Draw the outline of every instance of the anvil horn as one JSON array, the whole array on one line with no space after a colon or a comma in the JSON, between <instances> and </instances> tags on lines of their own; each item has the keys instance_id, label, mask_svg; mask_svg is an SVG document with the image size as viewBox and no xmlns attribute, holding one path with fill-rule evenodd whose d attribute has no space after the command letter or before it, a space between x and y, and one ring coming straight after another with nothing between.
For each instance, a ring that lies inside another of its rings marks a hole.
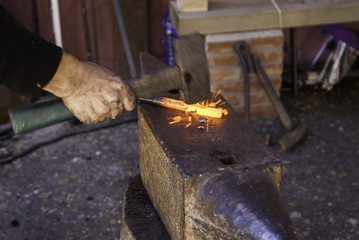
<instances>
[{"instance_id":1,"label":"anvil horn","mask_svg":"<svg viewBox=\"0 0 359 240\"><path fill-rule=\"evenodd\" d=\"M240 175L229 173L220 173L204 177L200 184L196 185L195 209L199 209L193 213L189 213L189 217L196 221L204 218L210 223L218 229L228 229L226 235L234 236L240 239L283 240L296 239L294 232L294 228L282 202L281 198L272 180L260 171L256 170L248 170Z\"/></svg>"}]
</instances>

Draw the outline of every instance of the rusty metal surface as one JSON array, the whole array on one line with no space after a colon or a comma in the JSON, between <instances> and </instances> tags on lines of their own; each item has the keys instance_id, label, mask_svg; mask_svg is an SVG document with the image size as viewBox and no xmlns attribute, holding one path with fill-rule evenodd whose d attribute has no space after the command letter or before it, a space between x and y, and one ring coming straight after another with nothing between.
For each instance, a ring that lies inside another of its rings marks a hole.
<instances>
[{"instance_id":1,"label":"rusty metal surface","mask_svg":"<svg viewBox=\"0 0 359 240\"><path fill-rule=\"evenodd\" d=\"M184 124L169 124L169 118L176 116L185 116L185 113L175 110L165 108L144 103L141 103L139 106L147 122L155 135L158 139L173 163L177 165L182 174L188 177L195 175L224 171L241 171L250 168L269 165L269 164L280 163L278 158L260 139L242 120L237 114L231 106L227 103L221 106L229 111L228 115L221 119L208 119L207 123L201 123L193 124L189 128L184 128ZM203 125L204 129L197 127ZM206 131L207 125L208 123L208 131ZM176 98L176 95L171 96Z\"/></svg>"}]
</instances>

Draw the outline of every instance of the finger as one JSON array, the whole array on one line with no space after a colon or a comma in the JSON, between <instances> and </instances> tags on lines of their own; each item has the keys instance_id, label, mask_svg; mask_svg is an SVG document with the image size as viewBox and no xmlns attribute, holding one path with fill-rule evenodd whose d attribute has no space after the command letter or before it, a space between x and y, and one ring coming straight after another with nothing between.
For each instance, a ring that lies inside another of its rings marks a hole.
<instances>
[{"instance_id":1,"label":"finger","mask_svg":"<svg viewBox=\"0 0 359 240\"><path fill-rule=\"evenodd\" d=\"M91 116L95 116L91 119L96 123L97 122L103 121L110 117L111 110L111 106L109 106L109 103L102 101L104 100L97 97L94 97L91 101L91 108L92 112Z\"/></svg>"},{"instance_id":2,"label":"finger","mask_svg":"<svg viewBox=\"0 0 359 240\"><path fill-rule=\"evenodd\" d=\"M91 97L85 96L87 97L83 96L76 100L74 111L75 110L77 110L77 114L76 117L82 122L88 124L94 124L98 122L102 121L108 117L108 113L110 112L110 108L104 104L102 100L101 100L95 96L89 96Z\"/></svg>"},{"instance_id":3,"label":"finger","mask_svg":"<svg viewBox=\"0 0 359 240\"><path fill-rule=\"evenodd\" d=\"M126 111L130 111L133 110L136 105L136 99L135 95L128 85L123 83L120 83L116 81L113 81L111 86L112 87L115 89L117 89L119 99L123 104L124 108Z\"/></svg>"},{"instance_id":4,"label":"finger","mask_svg":"<svg viewBox=\"0 0 359 240\"><path fill-rule=\"evenodd\" d=\"M122 114L123 110L123 105L118 103L113 102L110 106L111 106L111 112L110 114L112 119L114 119L121 114Z\"/></svg>"},{"instance_id":5,"label":"finger","mask_svg":"<svg viewBox=\"0 0 359 240\"><path fill-rule=\"evenodd\" d=\"M127 111L131 111L135 108L136 104L136 99L134 94L132 93L125 95L123 101L124 109Z\"/></svg>"},{"instance_id":6,"label":"finger","mask_svg":"<svg viewBox=\"0 0 359 240\"><path fill-rule=\"evenodd\" d=\"M91 120L89 117L89 114L87 113L86 108L82 107L81 108L79 104L73 104L78 102L71 99L64 99L63 97L63 101L67 108L73 113L75 117L83 123L88 124L92 121Z\"/></svg>"},{"instance_id":7,"label":"finger","mask_svg":"<svg viewBox=\"0 0 359 240\"><path fill-rule=\"evenodd\" d=\"M103 102L107 104L113 102L118 102L119 100L120 94L116 91L110 90L105 93L101 95L101 97L103 100Z\"/></svg>"},{"instance_id":8,"label":"finger","mask_svg":"<svg viewBox=\"0 0 359 240\"><path fill-rule=\"evenodd\" d=\"M127 84L128 83L125 83L122 79L117 76L113 76L111 79L111 80L110 84L109 84L112 89L117 90L123 91L124 89L129 88Z\"/></svg>"}]
</instances>

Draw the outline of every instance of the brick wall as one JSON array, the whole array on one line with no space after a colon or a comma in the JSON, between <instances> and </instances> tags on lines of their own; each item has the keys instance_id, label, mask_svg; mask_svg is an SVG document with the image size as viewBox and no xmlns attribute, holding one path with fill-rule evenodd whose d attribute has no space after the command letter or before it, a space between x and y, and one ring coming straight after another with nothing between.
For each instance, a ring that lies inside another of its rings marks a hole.
<instances>
[{"instance_id":1,"label":"brick wall","mask_svg":"<svg viewBox=\"0 0 359 240\"><path fill-rule=\"evenodd\" d=\"M234 49L235 45L239 40L243 40L249 43L252 53L257 55L260 59L265 70L279 96L281 84L281 76L283 69L283 59L284 55L283 50L284 38L281 30L266 30L264 31L258 31L228 34L211 34L206 36L206 46L211 85L211 90L215 92L221 89L221 93L227 100L238 112L243 113L244 109L244 99L243 90L244 86L238 58ZM260 83L255 75L250 75L250 93L251 117L268 117L275 116L276 113Z\"/></svg>"}]
</instances>

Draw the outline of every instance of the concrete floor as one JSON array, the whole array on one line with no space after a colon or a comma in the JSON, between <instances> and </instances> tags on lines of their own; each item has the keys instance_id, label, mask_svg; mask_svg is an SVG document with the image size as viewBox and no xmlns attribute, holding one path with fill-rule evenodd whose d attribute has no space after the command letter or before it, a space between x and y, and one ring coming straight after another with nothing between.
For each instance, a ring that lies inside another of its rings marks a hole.
<instances>
[{"instance_id":1,"label":"concrete floor","mask_svg":"<svg viewBox=\"0 0 359 240\"><path fill-rule=\"evenodd\" d=\"M119 239L123 196L128 180L139 172L138 165L138 130L136 121L89 133L76 135L40 148L10 164L0 165L0 239ZM277 141L286 132L278 119L260 119L252 121L252 126L258 133L268 133L272 136L271 147L280 157L283 163L283 174L281 188L281 194L297 230L299 239L359 239L359 166L359 81L353 78L340 83L329 93L314 87L303 87L296 96L289 92L282 93L282 99L295 123L304 122L308 125L308 132L305 138L290 151L282 151ZM1 151L15 152L68 131L72 131L86 126L74 126L68 123L62 123L33 133L0 141Z\"/></svg>"}]
</instances>

